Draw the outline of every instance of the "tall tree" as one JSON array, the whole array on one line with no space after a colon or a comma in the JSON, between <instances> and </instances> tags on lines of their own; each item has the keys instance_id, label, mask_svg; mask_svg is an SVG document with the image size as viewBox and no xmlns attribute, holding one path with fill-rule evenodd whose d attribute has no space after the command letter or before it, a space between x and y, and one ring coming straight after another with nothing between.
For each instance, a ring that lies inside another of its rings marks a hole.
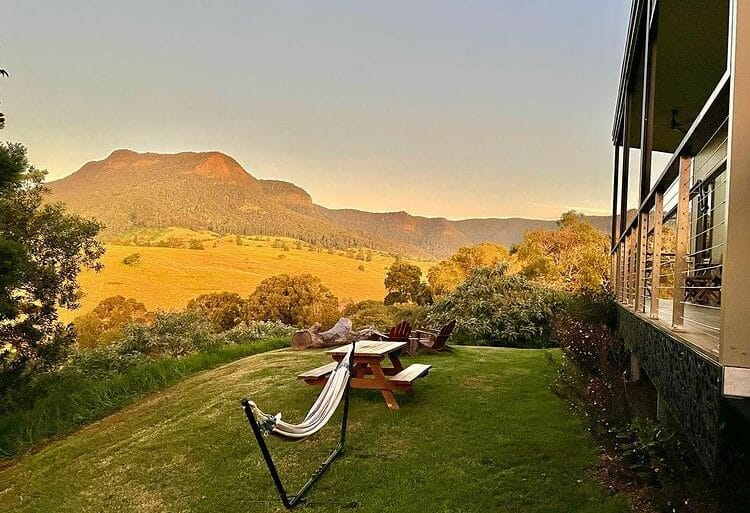
<instances>
[{"instance_id":1,"label":"tall tree","mask_svg":"<svg viewBox=\"0 0 750 513\"><path fill-rule=\"evenodd\" d=\"M583 215L571 211L562 215L556 230L534 230L526 233L523 240L517 247L516 255L522 265L522 273L526 276L566 290L573 291L589 288L598 288L608 283L609 258L608 254L609 240L607 236L588 222Z\"/></svg>"},{"instance_id":2,"label":"tall tree","mask_svg":"<svg viewBox=\"0 0 750 513\"><path fill-rule=\"evenodd\" d=\"M399 259L397 259L389 268L385 278L384 283L387 293L384 302L387 305L412 302L421 305L432 304L432 296L428 286L422 282L422 271L418 266L404 262Z\"/></svg>"},{"instance_id":3,"label":"tall tree","mask_svg":"<svg viewBox=\"0 0 750 513\"><path fill-rule=\"evenodd\" d=\"M449 258L440 262L429 270L428 280L431 291L437 298L452 291L467 278L472 270L482 267L490 267L509 261L509 252L503 245L485 242L474 246L462 247L453 255Z\"/></svg>"},{"instance_id":4,"label":"tall tree","mask_svg":"<svg viewBox=\"0 0 750 513\"><path fill-rule=\"evenodd\" d=\"M0 246L2 253L0 266L4 266L3 279L0 288L0 301L3 305L0 314L0 339L3 343L0 353L0 369L6 372L21 372L27 369L44 369L55 365L64 357L66 346L72 342L72 327L60 324L57 313L59 307L74 308L78 306L79 291L77 276L84 267L99 269L99 260L104 248L94 239L102 227L97 222L66 213L63 205L43 202L47 191L43 183L46 172L38 170L29 164L24 146L20 144L0 143Z\"/></svg>"},{"instance_id":5,"label":"tall tree","mask_svg":"<svg viewBox=\"0 0 750 513\"><path fill-rule=\"evenodd\" d=\"M324 285L318 277L308 274L296 276L281 274L266 279L261 282L247 300L247 319L262 320L277 320L289 325L303 327L318 322L325 328L331 327L339 316L338 301L329 288Z\"/></svg>"}]
</instances>

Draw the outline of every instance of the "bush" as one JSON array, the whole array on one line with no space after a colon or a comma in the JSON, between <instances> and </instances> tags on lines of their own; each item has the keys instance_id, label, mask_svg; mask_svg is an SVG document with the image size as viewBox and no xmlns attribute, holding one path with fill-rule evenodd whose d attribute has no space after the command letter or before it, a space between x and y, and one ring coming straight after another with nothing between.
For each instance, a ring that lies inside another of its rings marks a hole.
<instances>
[{"instance_id":1,"label":"bush","mask_svg":"<svg viewBox=\"0 0 750 513\"><path fill-rule=\"evenodd\" d=\"M187 305L187 310L199 312L209 320L217 332L222 332L233 328L243 321L247 306L247 302L236 293L224 292L214 293L203 294L189 301Z\"/></svg>"},{"instance_id":2,"label":"bush","mask_svg":"<svg viewBox=\"0 0 750 513\"><path fill-rule=\"evenodd\" d=\"M507 276L505 263L491 267L481 267L473 270L465 281L433 306L429 316L430 322L444 324L453 319L457 321L454 339L457 343L530 348L548 347L552 345L550 323L559 300L551 290L519 275Z\"/></svg>"},{"instance_id":3,"label":"bush","mask_svg":"<svg viewBox=\"0 0 750 513\"><path fill-rule=\"evenodd\" d=\"M271 321L276 320L291 326L309 326L319 321L324 328L332 326L339 317L338 300L322 282L319 278L309 274L294 276L283 274L263 280L248 299L247 306L247 319Z\"/></svg>"},{"instance_id":4,"label":"bush","mask_svg":"<svg viewBox=\"0 0 750 513\"><path fill-rule=\"evenodd\" d=\"M167 313L163 312L157 313L152 326L148 327L141 324L132 324L125 327L121 337L117 343L121 353L142 353L150 356L167 355L176 357L215 348L223 343L222 338L214 332L213 325L202 315L194 310L185 312Z\"/></svg>"},{"instance_id":5,"label":"bush","mask_svg":"<svg viewBox=\"0 0 750 513\"><path fill-rule=\"evenodd\" d=\"M270 338L288 338L293 334L296 329L279 321L251 321L241 323L235 327L223 333L224 343L235 344L242 344Z\"/></svg>"},{"instance_id":6,"label":"bush","mask_svg":"<svg viewBox=\"0 0 750 513\"><path fill-rule=\"evenodd\" d=\"M80 350L72 354L70 359L65 367L66 372L77 372L83 375L100 377L124 372L130 368L146 362L148 359L145 354L133 352L121 352L118 347L110 346L92 349Z\"/></svg>"},{"instance_id":7,"label":"bush","mask_svg":"<svg viewBox=\"0 0 750 513\"><path fill-rule=\"evenodd\" d=\"M132 266L137 265L140 261L142 256L138 253L134 253L124 258L122 262L125 265Z\"/></svg>"},{"instance_id":8,"label":"bush","mask_svg":"<svg viewBox=\"0 0 750 513\"><path fill-rule=\"evenodd\" d=\"M400 304L396 305L386 305L381 302L374 300L369 300L350 305L344 310L343 315L351 319L354 327L357 329L362 329L368 327L387 332L394 325L403 320L409 321L413 328L416 328L424 326L428 309L417 305Z\"/></svg>"},{"instance_id":9,"label":"bush","mask_svg":"<svg viewBox=\"0 0 750 513\"><path fill-rule=\"evenodd\" d=\"M191 239L188 243L188 249L195 250L201 250L206 249L204 245L200 240L196 239Z\"/></svg>"},{"instance_id":10,"label":"bush","mask_svg":"<svg viewBox=\"0 0 750 513\"><path fill-rule=\"evenodd\" d=\"M144 304L134 299L118 295L104 299L90 312L76 318L73 323L76 330L76 340L78 348L90 348L107 345L119 336L122 328L127 324L134 323L149 324L153 318L153 314L147 311Z\"/></svg>"}]
</instances>

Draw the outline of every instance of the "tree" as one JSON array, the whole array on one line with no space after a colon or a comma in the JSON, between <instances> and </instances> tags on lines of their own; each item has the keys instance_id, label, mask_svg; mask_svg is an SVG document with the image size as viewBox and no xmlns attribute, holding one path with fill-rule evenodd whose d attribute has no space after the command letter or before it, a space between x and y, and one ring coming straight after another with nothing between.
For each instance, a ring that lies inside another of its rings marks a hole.
<instances>
[{"instance_id":1,"label":"tree","mask_svg":"<svg viewBox=\"0 0 750 513\"><path fill-rule=\"evenodd\" d=\"M72 330L58 322L57 309L78 307L79 290L77 277L82 268L100 269L99 259L104 249L95 239L101 228L98 222L67 213L61 204L43 202L47 191L43 184L46 173L36 169L28 163L25 147L19 144L0 143L0 235L2 256L0 261L5 268L0 286L3 308L0 320L0 340L12 347L14 355L13 361L6 357L11 351L0 353L0 368L7 372L51 368L65 356L66 347L72 343Z\"/></svg>"},{"instance_id":2,"label":"tree","mask_svg":"<svg viewBox=\"0 0 750 513\"><path fill-rule=\"evenodd\" d=\"M246 312L247 302L236 293L226 292L203 294L189 301L187 305L187 310L196 311L200 312L209 320L216 331L221 332L231 329L235 327L242 322Z\"/></svg>"},{"instance_id":3,"label":"tree","mask_svg":"<svg viewBox=\"0 0 750 513\"><path fill-rule=\"evenodd\" d=\"M103 300L90 312L78 317L74 321L77 337L77 346L84 348L88 348L106 345L116 338L122 328L130 323L150 324L153 320L153 314L148 312L144 304L132 298L128 298L118 295Z\"/></svg>"},{"instance_id":4,"label":"tree","mask_svg":"<svg viewBox=\"0 0 750 513\"><path fill-rule=\"evenodd\" d=\"M248 318L259 320L277 320L289 325L298 326L309 326L319 321L323 327L331 327L339 315L338 306L338 300L319 278L309 274L290 276L286 274L280 274L266 279L262 281L248 299L247 306Z\"/></svg>"},{"instance_id":5,"label":"tree","mask_svg":"<svg viewBox=\"0 0 750 513\"><path fill-rule=\"evenodd\" d=\"M483 243L474 246L462 247L448 259L440 262L431 269L428 274L428 280L431 291L435 296L440 297L450 292L466 279L472 270L481 267L488 267L508 261L510 256L508 251L504 246L491 243Z\"/></svg>"},{"instance_id":6,"label":"tree","mask_svg":"<svg viewBox=\"0 0 750 513\"><path fill-rule=\"evenodd\" d=\"M421 281L422 271L418 266L404 262L400 259L396 259L387 272L384 282L385 287L388 292L384 300L385 305L412 302L422 306L432 303L432 297L428 286Z\"/></svg>"},{"instance_id":7,"label":"tree","mask_svg":"<svg viewBox=\"0 0 750 513\"><path fill-rule=\"evenodd\" d=\"M609 282L609 238L589 223L583 215L571 211L564 214L558 222L557 230L546 230L540 229L527 232L516 250L516 255L521 263L521 273L528 277L567 291L578 291L584 289L597 289Z\"/></svg>"}]
</instances>

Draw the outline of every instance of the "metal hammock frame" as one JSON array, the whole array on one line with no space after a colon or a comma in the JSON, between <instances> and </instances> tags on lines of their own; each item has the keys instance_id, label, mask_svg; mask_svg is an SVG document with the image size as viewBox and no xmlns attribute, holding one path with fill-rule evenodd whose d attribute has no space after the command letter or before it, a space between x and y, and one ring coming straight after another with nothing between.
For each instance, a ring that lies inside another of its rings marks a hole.
<instances>
[{"instance_id":1,"label":"metal hammock frame","mask_svg":"<svg viewBox=\"0 0 750 513\"><path fill-rule=\"evenodd\" d=\"M320 478L330 466L334 460L344 452L349 406L349 394L351 387L352 372L354 368L354 346L349 357L349 374L343 396L344 403L339 443L296 494L288 495L266 443L263 430L255 417L251 403L248 399L242 399L241 404L259 447L282 503L287 509L291 509L303 502L305 495Z\"/></svg>"}]
</instances>

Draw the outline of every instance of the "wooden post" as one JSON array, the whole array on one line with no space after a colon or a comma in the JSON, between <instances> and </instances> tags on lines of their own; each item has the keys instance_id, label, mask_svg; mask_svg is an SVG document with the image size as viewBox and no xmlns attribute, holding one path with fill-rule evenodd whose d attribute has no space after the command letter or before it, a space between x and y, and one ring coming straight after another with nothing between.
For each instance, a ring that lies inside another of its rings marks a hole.
<instances>
[{"instance_id":1,"label":"wooden post","mask_svg":"<svg viewBox=\"0 0 750 513\"><path fill-rule=\"evenodd\" d=\"M648 225L648 213L642 212L639 216L638 222L637 243L636 280L635 311L641 313L645 312L645 284L647 247Z\"/></svg>"},{"instance_id":2,"label":"wooden post","mask_svg":"<svg viewBox=\"0 0 750 513\"><path fill-rule=\"evenodd\" d=\"M627 237L631 240L627 243L630 250L630 264L628 268L628 291L630 292L628 296L628 307L635 309L635 298L637 294L636 287L637 289L636 266L636 257L638 249L636 243L636 236L637 232L633 229Z\"/></svg>"},{"instance_id":3,"label":"wooden post","mask_svg":"<svg viewBox=\"0 0 750 513\"><path fill-rule=\"evenodd\" d=\"M624 275L625 257L624 248L625 244L624 241L618 246L618 294L617 298L620 303L624 303L624 289L625 285L624 280Z\"/></svg>"},{"instance_id":4,"label":"wooden post","mask_svg":"<svg viewBox=\"0 0 750 513\"><path fill-rule=\"evenodd\" d=\"M653 221L653 244L652 259L651 282L651 297L650 318L655 319L659 319L659 301L661 270L662 237L663 215L663 191L657 190L655 197L655 201Z\"/></svg>"},{"instance_id":5,"label":"wooden post","mask_svg":"<svg viewBox=\"0 0 750 513\"><path fill-rule=\"evenodd\" d=\"M735 0L731 3L733 12L730 36L730 104L727 169L726 244L724 250L721 299L722 315L720 338L720 361L725 366L725 382L731 372L734 383L744 384L746 392L750 395L750 356L750 269L747 262L750 255L750 170L750 2Z\"/></svg>"},{"instance_id":6,"label":"wooden post","mask_svg":"<svg viewBox=\"0 0 750 513\"><path fill-rule=\"evenodd\" d=\"M619 171L620 149L619 145L616 142L614 149L613 181L612 211L611 234L611 248L614 249L618 239L619 234L617 218L618 214Z\"/></svg>"},{"instance_id":7,"label":"wooden post","mask_svg":"<svg viewBox=\"0 0 750 513\"><path fill-rule=\"evenodd\" d=\"M620 201L620 234L624 233L627 225L627 216L628 208L627 201L629 182L630 142L630 110L631 106L630 99L630 91L626 91L624 99L623 127L622 160L621 174L622 174L621 182Z\"/></svg>"},{"instance_id":8,"label":"wooden post","mask_svg":"<svg viewBox=\"0 0 750 513\"><path fill-rule=\"evenodd\" d=\"M639 204L643 202L648 195L650 188L653 140L653 128L656 64L657 42L656 24L651 29L651 24L647 22L643 69L643 90L641 120L641 138L640 142L641 156ZM651 13L651 6L655 3L650 0L647 3L647 13ZM651 19L649 14L647 20Z\"/></svg>"},{"instance_id":9,"label":"wooden post","mask_svg":"<svg viewBox=\"0 0 750 513\"><path fill-rule=\"evenodd\" d=\"M681 156L679 162L678 193L676 228L676 245L674 269L673 307L672 326L674 330L679 331L684 329L685 280L687 268L687 257L689 242L689 205L690 177L692 158L688 156Z\"/></svg>"}]
</instances>

